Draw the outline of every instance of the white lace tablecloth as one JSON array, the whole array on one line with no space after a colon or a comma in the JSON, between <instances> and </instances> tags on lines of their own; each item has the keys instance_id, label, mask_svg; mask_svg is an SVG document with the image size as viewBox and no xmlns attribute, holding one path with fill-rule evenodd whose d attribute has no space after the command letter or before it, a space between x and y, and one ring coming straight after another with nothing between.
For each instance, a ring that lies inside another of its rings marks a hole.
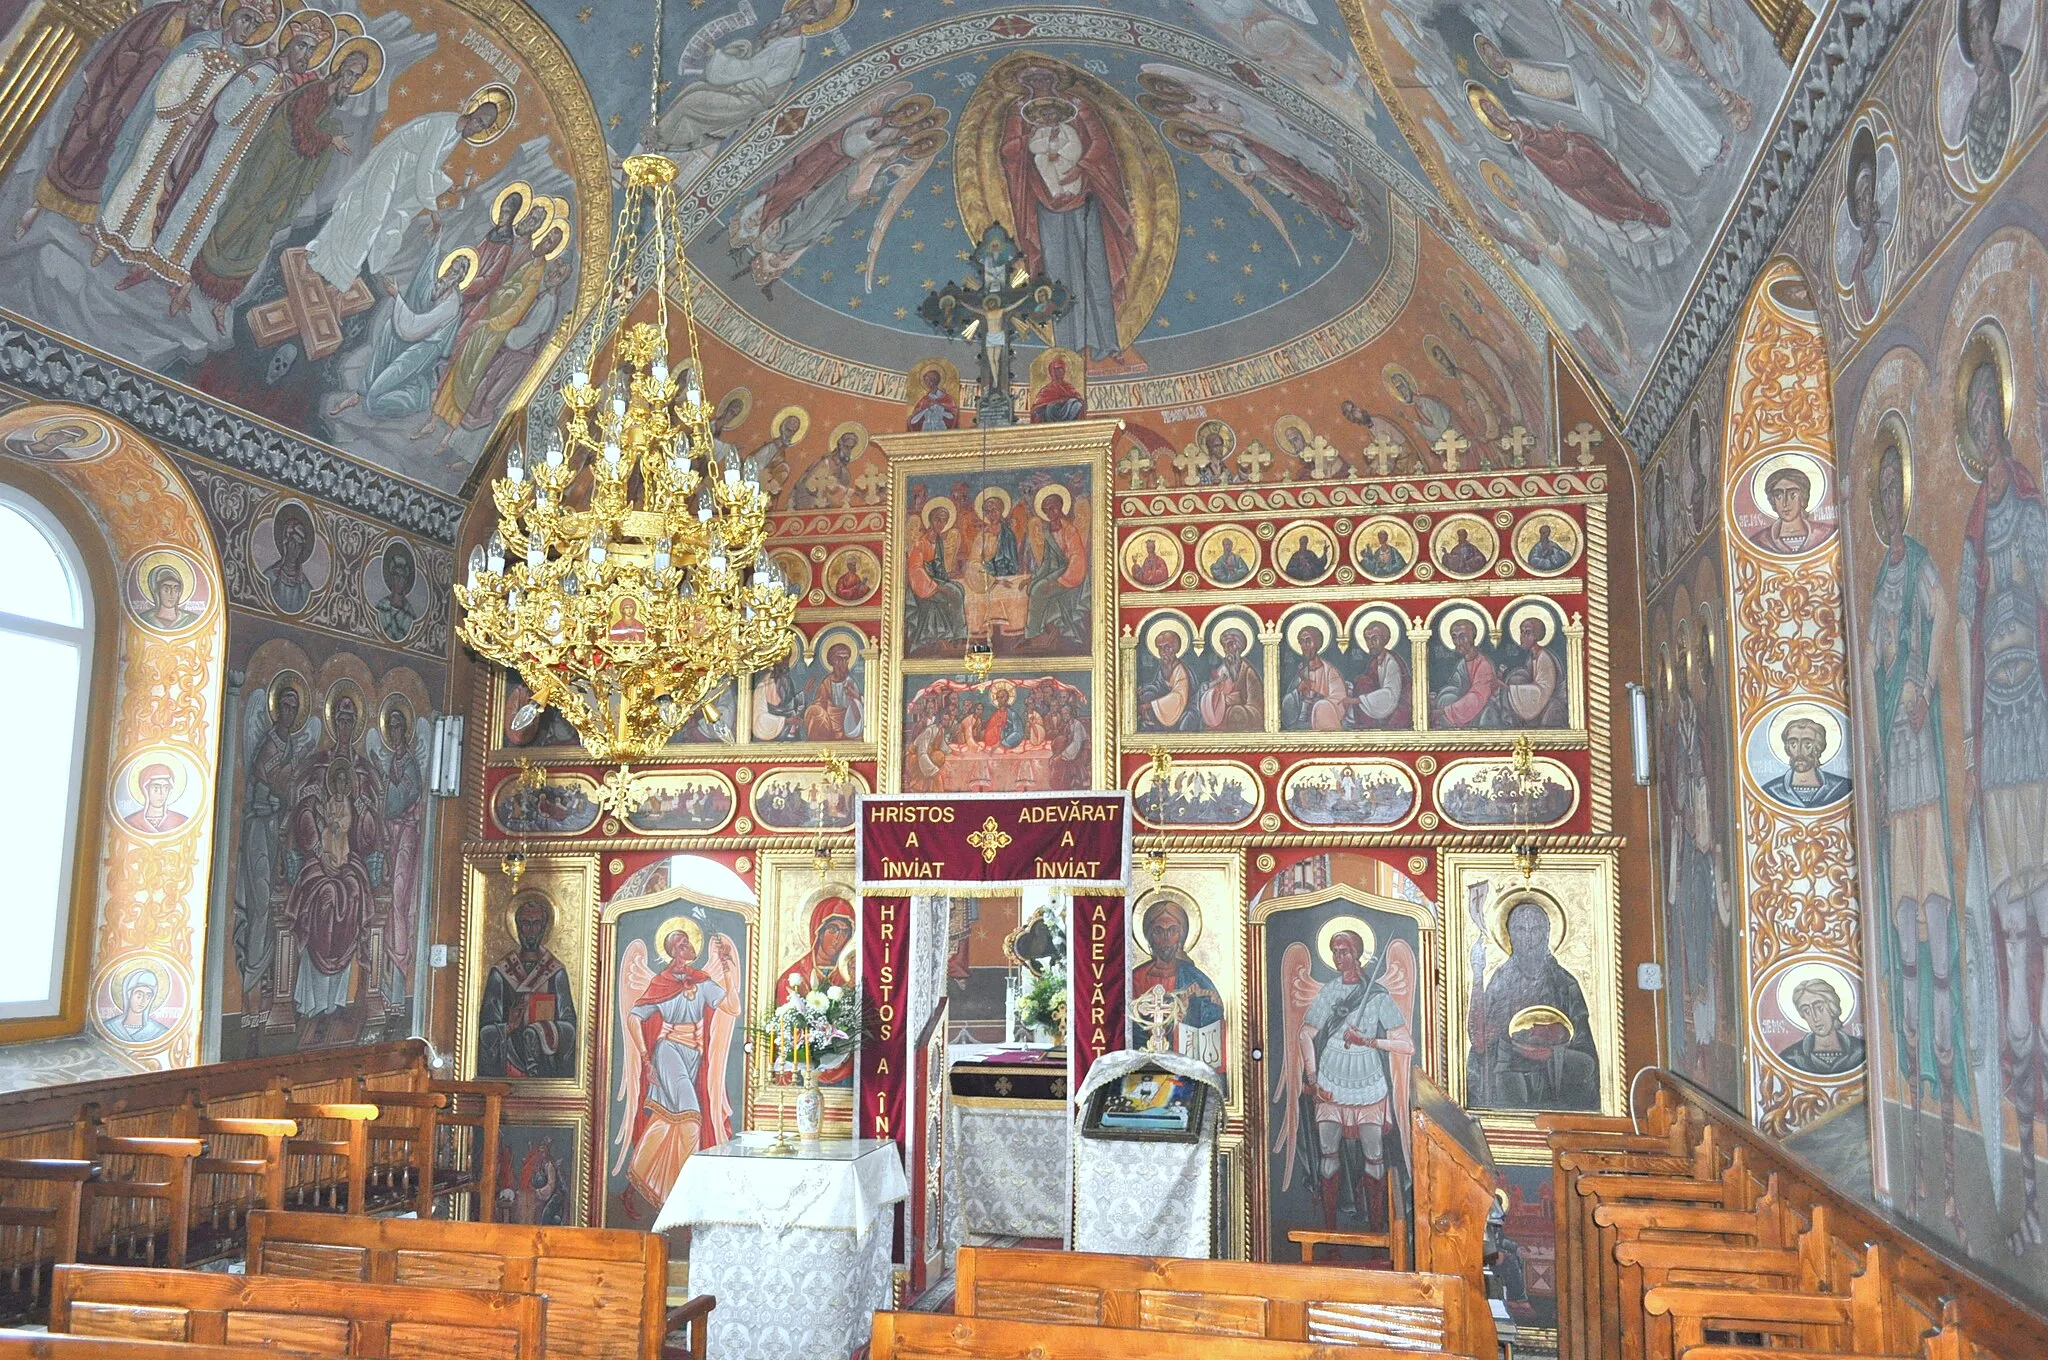
<instances>
[{"instance_id":1,"label":"white lace tablecloth","mask_svg":"<svg viewBox=\"0 0 2048 1360\"><path fill-rule=\"evenodd\" d=\"M1194 1143L1098 1139L1075 1135L1074 1250L1106 1253L1207 1258L1212 1255L1216 1121L1224 1102L1221 1080L1208 1065L1172 1055L1126 1051L1107 1054L1096 1061L1076 1096L1078 1108L1084 1112L1095 1089L1149 1063L1211 1086L1204 1112L1202 1136Z\"/></svg>"},{"instance_id":2,"label":"white lace tablecloth","mask_svg":"<svg viewBox=\"0 0 2048 1360\"><path fill-rule=\"evenodd\" d=\"M1011 1103L970 1106L956 1102L950 1106L952 1129L949 1145L953 1192L959 1203L962 1225L968 1234L1065 1239L1070 1118L1064 1107L1047 1110Z\"/></svg>"},{"instance_id":3,"label":"white lace tablecloth","mask_svg":"<svg viewBox=\"0 0 2048 1360\"><path fill-rule=\"evenodd\" d=\"M709 1317L708 1349L721 1360L842 1360L868 1339L873 1311L894 1306L889 1209L906 1198L909 1189L898 1150L890 1140L836 1140L807 1145L787 1158L762 1153L773 1134L746 1133L735 1141L691 1156L657 1219L654 1231L691 1226L689 1292L715 1295L719 1303Z\"/></svg>"}]
</instances>

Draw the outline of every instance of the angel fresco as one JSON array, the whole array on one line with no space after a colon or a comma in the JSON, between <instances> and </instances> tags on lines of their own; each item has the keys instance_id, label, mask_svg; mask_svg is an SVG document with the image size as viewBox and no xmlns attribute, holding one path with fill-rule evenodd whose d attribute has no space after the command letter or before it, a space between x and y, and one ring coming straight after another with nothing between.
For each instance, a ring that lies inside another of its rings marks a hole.
<instances>
[{"instance_id":1,"label":"angel fresco","mask_svg":"<svg viewBox=\"0 0 2048 1360\"><path fill-rule=\"evenodd\" d=\"M1311 0L1186 0L1189 9L1251 65L1280 73L1356 131L1364 132L1379 112L1347 35L1338 28L1333 45L1323 43L1310 31L1321 23Z\"/></svg>"},{"instance_id":2,"label":"angel fresco","mask_svg":"<svg viewBox=\"0 0 2048 1360\"><path fill-rule=\"evenodd\" d=\"M1306 135L1268 107L1249 99L1242 91L1202 73L1174 65L1147 62L1138 80L1146 92L1140 105L1163 120L1165 136L1175 147L1198 156L1273 226L1299 263L1302 256L1269 192L1321 217L1341 232L1364 235L1363 191L1354 173L1317 140Z\"/></svg>"},{"instance_id":3,"label":"angel fresco","mask_svg":"<svg viewBox=\"0 0 2048 1360\"><path fill-rule=\"evenodd\" d=\"M809 38L845 22L855 8L856 0L793 0L763 21L750 0L743 0L734 9L703 24L687 42L677 64L682 86L661 113L653 137L654 148L672 153L706 153L725 138L776 107L793 84L805 58Z\"/></svg>"},{"instance_id":4,"label":"angel fresco","mask_svg":"<svg viewBox=\"0 0 2048 1360\"><path fill-rule=\"evenodd\" d=\"M706 936L705 927L688 915L666 919L655 932L657 954L651 957L646 939L634 939L625 946L618 971L618 1032L624 1053L616 1096L626 1113L613 1141L612 1175L627 1175L626 1210L631 1217L634 1194L650 1209L659 1209L689 1156L728 1141L734 1133L725 1072L739 1057L737 1042L744 982L738 947L724 932Z\"/></svg>"},{"instance_id":5,"label":"angel fresco","mask_svg":"<svg viewBox=\"0 0 2048 1360\"><path fill-rule=\"evenodd\" d=\"M1280 962L1283 1056L1270 1103L1278 1108L1278 1127L1271 1149L1283 1159L1280 1190L1291 1188L1298 1170L1319 1205L1326 1230L1336 1229L1340 1208L1368 1231L1384 1231L1388 1221L1387 1180L1393 1166L1406 1167L1418 965L1412 945L1394 938L1375 957L1372 927L1356 916L1337 916L1318 931L1315 954L1302 940L1287 944ZM1317 955L1332 976L1318 976Z\"/></svg>"},{"instance_id":6,"label":"angel fresco","mask_svg":"<svg viewBox=\"0 0 2048 1360\"><path fill-rule=\"evenodd\" d=\"M743 203L727 224L728 249L739 276L746 275L772 300L774 284L799 264L806 252L832 236L858 209L880 197L883 201L869 230L867 281L871 292L875 263L888 227L950 139L944 126L950 113L928 95L912 93L907 81L885 86L829 124L822 135L786 161L767 182Z\"/></svg>"}]
</instances>

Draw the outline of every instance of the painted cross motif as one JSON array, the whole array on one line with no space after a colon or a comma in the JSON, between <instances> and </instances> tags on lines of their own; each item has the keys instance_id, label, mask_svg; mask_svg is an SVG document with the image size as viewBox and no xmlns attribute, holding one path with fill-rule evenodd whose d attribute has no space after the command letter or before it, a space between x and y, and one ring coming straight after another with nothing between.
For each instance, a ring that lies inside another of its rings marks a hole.
<instances>
[{"instance_id":1,"label":"painted cross motif","mask_svg":"<svg viewBox=\"0 0 2048 1360\"><path fill-rule=\"evenodd\" d=\"M1444 471L1454 473L1461 469L1463 453L1470 447L1470 441L1454 428L1448 428L1432 447L1442 458Z\"/></svg>"},{"instance_id":2,"label":"painted cross motif","mask_svg":"<svg viewBox=\"0 0 2048 1360\"><path fill-rule=\"evenodd\" d=\"M1367 458L1372 459L1377 475L1383 477L1391 475L1392 463L1400 451L1399 446L1382 437L1376 439L1364 451Z\"/></svg>"},{"instance_id":3,"label":"painted cross motif","mask_svg":"<svg viewBox=\"0 0 2048 1360\"><path fill-rule=\"evenodd\" d=\"M1239 461L1251 482L1260 482L1263 469L1273 461L1273 455L1259 440L1253 440L1239 455Z\"/></svg>"},{"instance_id":4,"label":"painted cross motif","mask_svg":"<svg viewBox=\"0 0 2048 1360\"><path fill-rule=\"evenodd\" d=\"M1516 424L1497 441L1499 448L1509 456L1511 466L1519 468L1527 465L1526 458L1527 452L1536 442L1525 426Z\"/></svg>"},{"instance_id":5,"label":"painted cross motif","mask_svg":"<svg viewBox=\"0 0 2048 1360\"><path fill-rule=\"evenodd\" d=\"M887 483L887 476L877 468L870 467L854 479L854 484L862 494L863 502L870 505L879 503Z\"/></svg>"},{"instance_id":6,"label":"painted cross motif","mask_svg":"<svg viewBox=\"0 0 2048 1360\"><path fill-rule=\"evenodd\" d=\"M999 851L1013 842L1013 837L1001 829L993 816L988 816L980 830L969 835L967 841L969 845L980 851L985 863L992 863Z\"/></svg>"},{"instance_id":7,"label":"painted cross motif","mask_svg":"<svg viewBox=\"0 0 2048 1360\"><path fill-rule=\"evenodd\" d=\"M1151 453L1133 446L1123 454L1118 463L1118 470L1126 476L1130 490L1147 490L1148 475L1155 469L1155 458Z\"/></svg>"},{"instance_id":8,"label":"painted cross motif","mask_svg":"<svg viewBox=\"0 0 2048 1360\"><path fill-rule=\"evenodd\" d=\"M1586 421L1581 421L1565 437L1565 443L1575 449L1575 460L1579 466L1590 466L1594 460L1593 449L1604 442L1604 433Z\"/></svg>"},{"instance_id":9,"label":"painted cross motif","mask_svg":"<svg viewBox=\"0 0 2048 1360\"><path fill-rule=\"evenodd\" d=\"M1173 464L1182 471L1184 485L1191 486L1199 484L1201 470L1208 462L1207 454L1190 444L1172 458Z\"/></svg>"}]
</instances>

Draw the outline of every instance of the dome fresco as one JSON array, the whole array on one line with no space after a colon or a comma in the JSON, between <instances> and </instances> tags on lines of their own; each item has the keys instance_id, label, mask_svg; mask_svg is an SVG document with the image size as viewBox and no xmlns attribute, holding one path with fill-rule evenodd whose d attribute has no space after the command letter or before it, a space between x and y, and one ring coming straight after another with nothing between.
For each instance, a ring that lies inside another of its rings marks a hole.
<instances>
[{"instance_id":1,"label":"dome fresco","mask_svg":"<svg viewBox=\"0 0 2048 1360\"><path fill-rule=\"evenodd\" d=\"M1542 5L1393 0L1368 12L1352 0L1169 0L1022 8L986 0L667 0L664 8L586 0L327 0L270 25L266 0L226 7L160 0L97 35L0 180L0 308L438 493L459 490L503 415L520 407L600 284L622 157L651 147L675 157L705 325L744 363L818 388L896 401L918 359L941 353L971 376L972 355L918 320L927 293L971 275L965 256L992 222L1075 299L1054 338L1086 354L1090 409L1172 413L1263 391L1257 422L1306 406L1275 388L1349 359L1343 385L1361 423L1435 364L1446 392L1480 370L1531 433L1547 427L1545 333L1557 335L1620 406L1633 399L1766 132L1790 71L1754 13L1731 0L1656 0L1621 11L1587 0ZM249 111L250 139L211 137L200 111L220 100Z\"/></svg>"},{"instance_id":2,"label":"dome fresco","mask_svg":"<svg viewBox=\"0 0 2048 1360\"><path fill-rule=\"evenodd\" d=\"M1344 0L1155 0L1110 7L802 0L667 13L664 107L650 144L677 155L699 194L689 213L694 258L730 307L719 329L752 356L783 371L838 373L832 359L898 372L929 344L915 313L924 292L954 276L991 199L1008 206L998 172L1006 125L1024 121L1013 74L1025 53L1043 58L1075 105L1077 131L1098 126L1113 147L1137 154L1124 203L1104 203L1108 224L1149 267L1125 289L1116 249L1107 261L1127 357L1090 366L1108 408L1150 405L1159 390L1121 384L1265 357L1275 372L1299 371L1307 355L1280 352L1385 289L1406 222L1427 221L1453 240L1512 310L1527 319L1533 306L1622 407L1633 399L1769 127L1791 69L1747 5L1671 0L1617 10L1585 0L1543 6L1403 0L1370 9ZM1158 202L1163 177L1178 189L1179 236L1168 270L1142 249L1153 215L1119 211ZM612 72L625 113L611 121L618 150L646 143L644 98L631 71ZM1355 324L1314 338L1322 363L1373 333ZM1498 250L1483 253L1456 221L1474 225ZM1100 158L1104 173L1126 169L1115 154Z\"/></svg>"}]
</instances>

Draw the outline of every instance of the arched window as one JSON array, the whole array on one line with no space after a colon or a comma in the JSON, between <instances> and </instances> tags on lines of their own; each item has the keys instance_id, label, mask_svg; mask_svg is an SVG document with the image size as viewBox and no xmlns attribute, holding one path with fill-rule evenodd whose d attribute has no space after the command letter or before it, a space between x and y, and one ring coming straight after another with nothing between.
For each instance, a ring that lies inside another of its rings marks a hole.
<instances>
[{"instance_id":1,"label":"arched window","mask_svg":"<svg viewBox=\"0 0 2048 1360\"><path fill-rule=\"evenodd\" d=\"M94 653L95 600L84 560L71 534L53 511L17 487L0 482L0 713L7 715L8 777L0 782L0 860L7 878L8 921L0 949L0 1034L13 1027L5 1022L45 1020L63 1015L71 952L90 947L80 931L74 886L85 775L88 705Z\"/></svg>"}]
</instances>

